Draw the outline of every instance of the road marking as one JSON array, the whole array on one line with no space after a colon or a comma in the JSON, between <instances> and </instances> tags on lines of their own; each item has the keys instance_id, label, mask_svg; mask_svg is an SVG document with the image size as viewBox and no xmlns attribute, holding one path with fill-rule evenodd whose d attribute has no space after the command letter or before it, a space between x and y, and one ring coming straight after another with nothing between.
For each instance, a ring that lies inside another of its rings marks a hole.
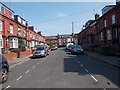
<instances>
[{"instance_id":1,"label":"road marking","mask_svg":"<svg viewBox=\"0 0 120 90\"><path fill-rule=\"evenodd\" d=\"M39 63L38 62L38 64L39 64Z\"/></svg>"},{"instance_id":2,"label":"road marking","mask_svg":"<svg viewBox=\"0 0 120 90\"><path fill-rule=\"evenodd\" d=\"M33 68L37 67L35 66L31 67Z\"/></svg>"},{"instance_id":3,"label":"road marking","mask_svg":"<svg viewBox=\"0 0 120 90\"><path fill-rule=\"evenodd\" d=\"M81 66L82 67L83 67L82 63Z\"/></svg>"},{"instance_id":4,"label":"road marking","mask_svg":"<svg viewBox=\"0 0 120 90\"><path fill-rule=\"evenodd\" d=\"M87 71L89 70L85 69L86 72L89 72Z\"/></svg>"},{"instance_id":5,"label":"road marking","mask_svg":"<svg viewBox=\"0 0 120 90\"><path fill-rule=\"evenodd\" d=\"M17 79L15 80L19 80L23 77L21 76Z\"/></svg>"},{"instance_id":6,"label":"road marking","mask_svg":"<svg viewBox=\"0 0 120 90\"><path fill-rule=\"evenodd\" d=\"M78 63L80 63L79 60Z\"/></svg>"},{"instance_id":7,"label":"road marking","mask_svg":"<svg viewBox=\"0 0 120 90\"><path fill-rule=\"evenodd\" d=\"M10 85L8 85L4 90L8 89L9 87L10 89Z\"/></svg>"},{"instance_id":8,"label":"road marking","mask_svg":"<svg viewBox=\"0 0 120 90\"><path fill-rule=\"evenodd\" d=\"M26 73L30 72L30 70L27 70Z\"/></svg>"},{"instance_id":9,"label":"road marking","mask_svg":"<svg viewBox=\"0 0 120 90\"><path fill-rule=\"evenodd\" d=\"M62 73L65 75L67 73Z\"/></svg>"},{"instance_id":10,"label":"road marking","mask_svg":"<svg viewBox=\"0 0 120 90\"><path fill-rule=\"evenodd\" d=\"M25 62L29 61L31 59L26 59L28 60L15 64L9 67L12 68Z\"/></svg>"},{"instance_id":11,"label":"road marking","mask_svg":"<svg viewBox=\"0 0 120 90\"><path fill-rule=\"evenodd\" d=\"M77 73L73 73L77 75L79 73L75 72Z\"/></svg>"},{"instance_id":12,"label":"road marking","mask_svg":"<svg viewBox=\"0 0 120 90\"><path fill-rule=\"evenodd\" d=\"M92 75L91 76L97 83L98 80Z\"/></svg>"}]
</instances>

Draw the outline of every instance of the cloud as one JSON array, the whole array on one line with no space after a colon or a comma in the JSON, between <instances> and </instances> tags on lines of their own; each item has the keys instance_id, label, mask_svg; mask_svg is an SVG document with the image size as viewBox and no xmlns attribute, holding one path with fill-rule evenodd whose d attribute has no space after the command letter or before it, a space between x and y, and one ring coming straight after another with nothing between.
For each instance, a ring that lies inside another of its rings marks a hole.
<instances>
[{"instance_id":1,"label":"cloud","mask_svg":"<svg viewBox=\"0 0 120 90\"><path fill-rule=\"evenodd\" d=\"M67 14L59 12L58 12L56 16L59 17L66 17L67 15Z\"/></svg>"}]
</instances>

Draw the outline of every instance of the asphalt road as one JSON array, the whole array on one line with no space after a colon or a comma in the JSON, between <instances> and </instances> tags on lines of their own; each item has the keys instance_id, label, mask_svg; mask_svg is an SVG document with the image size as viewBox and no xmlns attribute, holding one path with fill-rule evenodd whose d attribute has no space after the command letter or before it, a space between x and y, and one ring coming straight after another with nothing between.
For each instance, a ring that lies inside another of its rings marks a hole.
<instances>
[{"instance_id":1,"label":"asphalt road","mask_svg":"<svg viewBox=\"0 0 120 90\"><path fill-rule=\"evenodd\" d=\"M9 78L7 82L2 85L2 87L6 89L7 88L102 88L102 90L107 90L103 88L118 88L119 85L120 87L120 77L119 79L120 73L120 68L118 68L109 64L105 63L94 58L86 55L71 55L70 52L67 51L62 48L55 51L51 51L49 56L48 56L44 58L35 58L33 59L29 58L29 60L16 66L11 67L10 69Z\"/></svg>"}]
</instances>

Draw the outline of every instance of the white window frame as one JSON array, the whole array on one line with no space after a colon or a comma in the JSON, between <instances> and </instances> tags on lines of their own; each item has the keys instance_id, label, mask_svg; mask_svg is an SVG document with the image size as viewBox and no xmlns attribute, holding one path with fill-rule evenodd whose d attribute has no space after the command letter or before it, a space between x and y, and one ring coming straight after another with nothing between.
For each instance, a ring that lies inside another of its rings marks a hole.
<instances>
[{"instance_id":1,"label":"white window frame","mask_svg":"<svg viewBox=\"0 0 120 90\"><path fill-rule=\"evenodd\" d=\"M13 34L13 24L10 24L10 33Z\"/></svg>"},{"instance_id":2,"label":"white window frame","mask_svg":"<svg viewBox=\"0 0 120 90\"><path fill-rule=\"evenodd\" d=\"M109 30L107 30L107 40L111 40L111 31Z\"/></svg>"},{"instance_id":3,"label":"white window frame","mask_svg":"<svg viewBox=\"0 0 120 90\"><path fill-rule=\"evenodd\" d=\"M21 35L20 31L21 31L20 27L18 27L18 35Z\"/></svg>"},{"instance_id":4,"label":"white window frame","mask_svg":"<svg viewBox=\"0 0 120 90\"><path fill-rule=\"evenodd\" d=\"M10 48L18 48L18 38L10 38Z\"/></svg>"},{"instance_id":5,"label":"white window frame","mask_svg":"<svg viewBox=\"0 0 120 90\"><path fill-rule=\"evenodd\" d=\"M3 31L3 22L4 21L0 20L0 31Z\"/></svg>"},{"instance_id":6,"label":"white window frame","mask_svg":"<svg viewBox=\"0 0 120 90\"><path fill-rule=\"evenodd\" d=\"M103 41L103 32L101 32L100 35L100 40Z\"/></svg>"},{"instance_id":7,"label":"white window frame","mask_svg":"<svg viewBox=\"0 0 120 90\"><path fill-rule=\"evenodd\" d=\"M21 17L18 16L18 22L21 23L22 21Z\"/></svg>"},{"instance_id":8,"label":"white window frame","mask_svg":"<svg viewBox=\"0 0 120 90\"><path fill-rule=\"evenodd\" d=\"M112 17L112 24L115 24L115 20L116 22L115 18L115 14L113 14Z\"/></svg>"},{"instance_id":9,"label":"white window frame","mask_svg":"<svg viewBox=\"0 0 120 90\"><path fill-rule=\"evenodd\" d=\"M3 39L1 34L0 37L0 48L3 48Z\"/></svg>"},{"instance_id":10,"label":"white window frame","mask_svg":"<svg viewBox=\"0 0 120 90\"><path fill-rule=\"evenodd\" d=\"M14 18L14 16L13 12L9 11L9 16L12 18Z\"/></svg>"},{"instance_id":11,"label":"white window frame","mask_svg":"<svg viewBox=\"0 0 120 90\"><path fill-rule=\"evenodd\" d=\"M5 7L1 6L0 7L0 12L5 13ZM2 10L3 7L3 12Z\"/></svg>"},{"instance_id":12,"label":"white window frame","mask_svg":"<svg viewBox=\"0 0 120 90\"><path fill-rule=\"evenodd\" d=\"M104 27L107 27L107 21L108 20L104 19Z\"/></svg>"}]
</instances>

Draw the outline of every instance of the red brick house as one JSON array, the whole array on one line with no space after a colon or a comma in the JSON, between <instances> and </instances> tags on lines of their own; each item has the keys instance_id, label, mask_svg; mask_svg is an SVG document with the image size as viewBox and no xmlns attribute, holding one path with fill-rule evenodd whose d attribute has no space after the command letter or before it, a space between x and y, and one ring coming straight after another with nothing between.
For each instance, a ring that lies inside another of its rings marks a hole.
<instances>
[{"instance_id":1,"label":"red brick house","mask_svg":"<svg viewBox=\"0 0 120 90\"><path fill-rule=\"evenodd\" d=\"M0 37L0 49L1 47L3 51L7 49L12 50L18 50L18 48L25 48L25 49L33 47L36 45L37 45L41 42L45 42L45 37L37 33L37 31L34 31L36 30L30 28L28 25L27 21L20 16L18 15L14 15L14 11L9 8L2 3L0 3L0 35L3 35L1 36Z\"/></svg>"},{"instance_id":2,"label":"red brick house","mask_svg":"<svg viewBox=\"0 0 120 90\"><path fill-rule=\"evenodd\" d=\"M95 15L95 20L91 20L93 21L89 23L89 21L86 23L84 29L78 34L78 38L79 44L81 44L85 46L85 47L94 46L107 46L105 45L112 47L110 48L114 48L119 49L120 45L120 3L115 4L117 5L109 5L105 6L102 10L102 15L100 18L98 14Z\"/></svg>"}]
</instances>

